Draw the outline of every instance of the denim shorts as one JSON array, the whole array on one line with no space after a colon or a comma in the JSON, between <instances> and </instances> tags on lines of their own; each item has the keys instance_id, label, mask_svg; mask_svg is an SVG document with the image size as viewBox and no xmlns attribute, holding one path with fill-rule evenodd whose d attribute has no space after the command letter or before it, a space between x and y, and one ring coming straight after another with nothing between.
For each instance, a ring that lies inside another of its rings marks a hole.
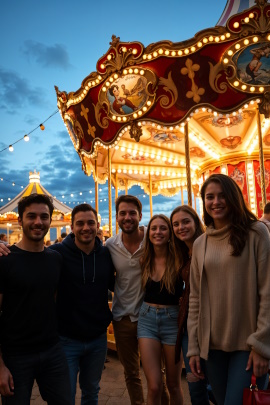
<instances>
[{"instance_id":1,"label":"denim shorts","mask_svg":"<svg viewBox=\"0 0 270 405\"><path fill-rule=\"evenodd\" d=\"M144 301L140 309L137 330L137 334L138 338L147 338L154 339L166 345L174 345L176 344L178 329L178 324L177 320L179 311L179 306L170 306L166 308L159 308L146 304Z\"/></svg>"}]
</instances>

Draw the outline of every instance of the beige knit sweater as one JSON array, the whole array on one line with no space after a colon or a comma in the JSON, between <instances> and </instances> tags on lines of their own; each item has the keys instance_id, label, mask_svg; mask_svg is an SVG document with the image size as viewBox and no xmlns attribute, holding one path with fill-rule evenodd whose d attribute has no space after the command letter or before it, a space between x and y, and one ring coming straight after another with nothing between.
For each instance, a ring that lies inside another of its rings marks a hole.
<instances>
[{"instance_id":1,"label":"beige knit sweater","mask_svg":"<svg viewBox=\"0 0 270 405\"><path fill-rule=\"evenodd\" d=\"M231 256L231 246L228 242L229 235L228 227L219 230L209 227L206 232L194 242L190 276L190 290L188 324L189 343L187 356L198 355L207 360L209 349L222 350L228 352L238 350L248 351L251 347L265 358L270 359L270 236L266 226L258 221L252 227L241 255L237 257Z\"/></svg>"}]
</instances>

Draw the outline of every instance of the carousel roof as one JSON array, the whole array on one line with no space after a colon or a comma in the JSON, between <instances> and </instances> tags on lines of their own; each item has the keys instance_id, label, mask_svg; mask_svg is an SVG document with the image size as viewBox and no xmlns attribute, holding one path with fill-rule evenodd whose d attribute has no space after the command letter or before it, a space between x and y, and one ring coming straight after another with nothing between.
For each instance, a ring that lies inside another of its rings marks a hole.
<instances>
[{"instance_id":1,"label":"carousel roof","mask_svg":"<svg viewBox=\"0 0 270 405\"><path fill-rule=\"evenodd\" d=\"M255 5L255 0L227 0L227 3L221 16L219 20L216 25L225 26L227 22L230 17L247 9Z\"/></svg>"},{"instance_id":2,"label":"carousel roof","mask_svg":"<svg viewBox=\"0 0 270 405\"><path fill-rule=\"evenodd\" d=\"M270 159L270 131L268 118L270 114L270 6L266 0L249 1L245 0L229 0L217 26L199 32L191 39L181 42L162 41L145 46L138 42L121 42L119 37L113 36L108 51L97 61L96 70L84 79L80 88L74 92L67 93L56 88L58 107L74 146L80 157L84 172L88 175L93 174L95 180L103 184L112 173L112 182L120 189L127 189L136 184L140 185L146 193L159 194L169 196L177 193L186 185L190 176L194 192L198 191L202 178L202 174L214 170L218 166L227 170L229 164L258 159L259 149L257 121L261 122L264 156Z\"/></svg>"},{"instance_id":3,"label":"carousel roof","mask_svg":"<svg viewBox=\"0 0 270 405\"><path fill-rule=\"evenodd\" d=\"M71 208L67 206L59 201L54 197L41 185L40 180L40 173L35 171L29 173L29 182L28 186L12 200L4 206L0 208L0 216L5 216L3 215L7 213L12 214L10 213L18 214L18 203L21 198L28 196L34 193L41 194L45 194L49 196L53 199L54 210L64 214L71 212Z\"/></svg>"}]
</instances>

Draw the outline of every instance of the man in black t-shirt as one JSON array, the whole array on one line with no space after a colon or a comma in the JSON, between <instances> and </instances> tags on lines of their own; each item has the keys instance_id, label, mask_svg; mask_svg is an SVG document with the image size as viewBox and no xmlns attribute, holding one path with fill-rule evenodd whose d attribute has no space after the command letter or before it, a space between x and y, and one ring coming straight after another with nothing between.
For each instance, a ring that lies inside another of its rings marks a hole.
<instances>
[{"instance_id":1,"label":"man in black t-shirt","mask_svg":"<svg viewBox=\"0 0 270 405\"><path fill-rule=\"evenodd\" d=\"M60 275L62 264L62 258L60 253L44 248L43 240L50 226L53 207L50 197L43 195L33 194L20 200L18 207L19 216L18 221L22 228L23 234L22 239L17 245L10 248L11 254L0 258L0 308L1 312L0 321L0 391L3 405L29 405L34 379L37 381L42 398L50 405L71 405L71 397L69 375L65 357L58 339L55 305L55 293Z\"/></svg>"}]
</instances>

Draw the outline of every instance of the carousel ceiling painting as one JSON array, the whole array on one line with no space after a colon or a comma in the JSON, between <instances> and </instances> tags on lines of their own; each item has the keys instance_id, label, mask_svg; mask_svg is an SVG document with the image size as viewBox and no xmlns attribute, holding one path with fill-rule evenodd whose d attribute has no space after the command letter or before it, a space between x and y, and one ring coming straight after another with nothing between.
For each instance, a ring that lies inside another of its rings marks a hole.
<instances>
[{"instance_id":1,"label":"carousel ceiling painting","mask_svg":"<svg viewBox=\"0 0 270 405\"><path fill-rule=\"evenodd\" d=\"M215 170L235 177L253 211L260 215L264 203L270 199L269 179L270 169L270 129L269 124L270 106L270 6L266 0L257 0L252 7L242 10L244 1L229 1L226 6L219 25L199 32L192 38L183 42L160 41L144 47L140 42L122 42L119 37L113 36L108 51L98 60L95 71L85 78L77 91L69 93L56 88L58 107L71 139L81 159L84 172L88 175L93 175L96 182L113 184L118 189L128 189L137 183L151 196L159 194L170 196L184 189L188 190L189 202L192 191L196 196L205 177ZM241 12L236 14L231 13L236 4Z\"/></svg>"}]
</instances>

